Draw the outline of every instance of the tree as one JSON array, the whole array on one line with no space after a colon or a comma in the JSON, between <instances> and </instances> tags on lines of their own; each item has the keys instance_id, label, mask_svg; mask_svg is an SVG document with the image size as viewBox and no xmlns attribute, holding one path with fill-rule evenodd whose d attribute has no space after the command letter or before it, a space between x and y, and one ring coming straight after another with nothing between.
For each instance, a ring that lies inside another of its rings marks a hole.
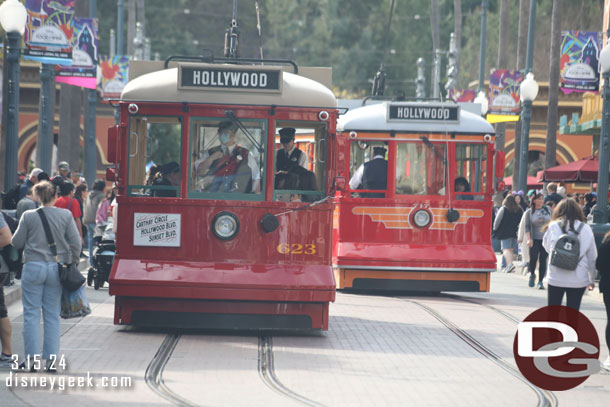
<instances>
[{"instance_id":1,"label":"tree","mask_svg":"<svg viewBox=\"0 0 610 407\"><path fill-rule=\"evenodd\" d=\"M561 9L560 0L553 0L553 5L551 23L552 29L550 51L550 64L549 69L550 73L549 84L549 95L547 115L547 130L546 143L545 168L550 168L556 166L556 147L558 112L558 100L560 68L560 50L561 36L560 17Z\"/></svg>"},{"instance_id":2,"label":"tree","mask_svg":"<svg viewBox=\"0 0 610 407\"><path fill-rule=\"evenodd\" d=\"M508 68L507 53L507 45L509 41L509 25L510 19L509 0L501 0L499 32L498 53L496 68L503 69ZM498 123L496 126L496 149L500 151L504 151L505 145L506 123Z\"/></svg>"},{"instance_id":3,"label":"tree","mask_svg":"<svg viewBox=\"0 0 610 407\"><path fill-rule=\"evenodd\" d=\"M439 15L439 9L438 0L430 0L430 20L431 24L432 46L432 51L434 52L440 48L440 38ZM434 92L435 85L434 70L433 71L430 82L431 86L431 94L430 92L431 97L435 97Z\"/></svg>"}]
</instances>

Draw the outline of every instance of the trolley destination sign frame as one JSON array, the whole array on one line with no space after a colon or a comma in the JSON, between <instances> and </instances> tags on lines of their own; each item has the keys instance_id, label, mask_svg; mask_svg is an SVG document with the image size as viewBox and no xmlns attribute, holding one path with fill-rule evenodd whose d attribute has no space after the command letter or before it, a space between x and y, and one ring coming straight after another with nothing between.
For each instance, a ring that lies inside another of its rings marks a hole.
<instances>
[{"instance_id":1,"label":"trolley destination sign frame","mask_svg":"<svg viewBox=\"0 0 610 407\"><path fill-rule=\"evenodd\" d=\"M388 103L387 121L400 122L435 123L452 123L459 124L460 108L458 105L448 104L432 104L410 103Z\"/></svg>"},{"instance_id":2,"label":"trolley destination sign frame","mask_svg":"<svg viewBox=\"0 0 610 407\"><path fill-rule=\"evenodd\" d=\"M267 67L264 68L239 65L234 66L205 64L182 63L178 65L178 89L185 90L203 90L205 89L227 91L240 91L263 92L281 93L282 89L282 71L280 67L275 68Z\"/></svg>"}]
</instances>

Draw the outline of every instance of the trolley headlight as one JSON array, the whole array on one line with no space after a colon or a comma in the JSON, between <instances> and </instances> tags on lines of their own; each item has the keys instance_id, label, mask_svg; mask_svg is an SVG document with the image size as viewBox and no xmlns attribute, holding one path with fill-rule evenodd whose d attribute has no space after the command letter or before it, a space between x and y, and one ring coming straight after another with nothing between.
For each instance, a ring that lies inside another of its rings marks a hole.
<instances>
[{"instance_id":1,"label":"trolley headlight","mask_svg":"<svg viewBox=\"0 0 610 407\"><path fill-rule=\"evenodd\" d=\"M415 212L413 216L413 220L414 224L418 227L423 228L429 225L432 219L431 214L427 211L423 209L420 209Z\"/></svg>"},{"instance_id":2,"label":"trolley headlight","mask_svg":"<svg viewBox=\"0 0 610 407\"><path fill-rule=\"evenodd\" d=\"M228 212L220 212L213 218L212 225L212 233L218 238L222 240L230 240L234 238L239 231L240 224L238 219L236 215L232 213Z\"/></svg>"}]
</instances>

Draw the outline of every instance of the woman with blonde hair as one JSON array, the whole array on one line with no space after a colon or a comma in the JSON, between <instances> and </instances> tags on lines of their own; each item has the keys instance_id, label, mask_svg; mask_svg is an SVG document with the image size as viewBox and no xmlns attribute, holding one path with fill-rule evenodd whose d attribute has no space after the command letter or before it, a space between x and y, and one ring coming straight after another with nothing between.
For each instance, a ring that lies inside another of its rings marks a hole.
<instances>
[{"instance_id":1,"label":"woman with blonde hair","mask_svg":"<svg viewBox=\"0 0 610 407\"><path fill-rule=\"evenodd\" d=\"M23 328L25 359L31 362L40 357L41 346L40 318L42 313L44 324L44 340L41 357L49 363L50 355L59 355L60 329L60 318L62 286L59 279L57 259L51 252L41 217L46 217L56 248L57 258L64 264L79 263L81 248L81 239L71 212L65 209L54 207L57 198L56 187L48 182L44 181L34 185L34 195L40 200L41 208L24 212L12 240L13 247L23 250L23 259L24 263L21 282L24 323ZM34 370L34 366L25 366L25 362L20 366Z\"/></svg>"},{"instance_id":2,"label":"woman with blonde hair","mask_svg":"<svg viewBox=\"0 0 610 407\"><path fill-rule=\"evenodd\" d=\"M582 299L586 288L593 290L595 286L594 282L596 273L595 264L597 253L594 236L591 227L586 224L583 211L574 199L567 198L561 200L554 209L551 221L544 235L543 246L549 253L553 251L557 242L562 235L567 234L576 235L579 242L579 260L575 270L569 270L550 264L546 280L548 287L548 305L562 305L564 293L567 298L567 306L579 310Z\"/></svg>"}]
</instances>

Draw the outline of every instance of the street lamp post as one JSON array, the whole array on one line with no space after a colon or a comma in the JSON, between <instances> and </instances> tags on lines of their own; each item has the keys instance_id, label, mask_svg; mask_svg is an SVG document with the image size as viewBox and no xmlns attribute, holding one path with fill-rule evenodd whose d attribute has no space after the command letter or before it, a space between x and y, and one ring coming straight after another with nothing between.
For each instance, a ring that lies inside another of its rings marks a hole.
<instances>
[{"instance_id":1,"label":"street lamp post","mask_svg":"<svg viewBox=\"0 0 610 407\"><path fill-rule=\"evenodd\" d=\"M527 178L528 156L529 132L532 113L532 103L538 93L539 87L536 81L535 81L533 73L529 72L526 76L526 79L520 84L520 95L523 106L522 113L522 135L520 156L519 179L519 190L527 191Z\"/></svg>"},{"instance_id":2,"label":"street lamp post","mask_svg":"<svg viewBox=\"0 0 610 407\"><path fill-rule=\"evenodd\" d=\"M21 36L24 32L27 15L26 10L22 3L16 0L5 0L0 7L0 24L6 33L8 40L8 44L6 52L6 59L8 76L7 87L7 102L8 107L6 121L6 149L4 183L5 188L10 188L17 182L18 156L18 127L19 103L20 59L20 42Z\"/></svg>"},{"instance_id":3,"label":"street lamp post","mask_svg":"<svg viewBox=\"0 0 610 407\"><path fill-rule=\"evenodd\" d=\"M479 104L480 104L481 108L481 116L485 116L488 110L489 106L489 102L487 97L484 91L482 90L480 91L479 91L475 99L474 98L474 103Z\"/></svg>"},{"instance_id":4,"label":"street lamp post","mask_svg":"<svg viewBox=\"0 0 610 407\"><path fill-rule=\"evenodd\" d=\"M603 107L599 155L599 165L597 183L597 194L598 194L596 207L593 212L593 222L596 224L603 224L607 223L609 219L607 207L608 201L608 197L610 154L610 52L610 45L607 44L602 50L599 57L604 83L602 92L603 102Z\"/></svg>"},{"instance_id":5,"label":"street lamp post","mask_svg":"<svg viewBox=\"0 0 610 407\"><path fill-rule=\"evenodd\" d=\"M531 73L532 69L532 65L534 41L536 6L536 0L530 1L530 11L528 29L528 38L526 58L526 64L525 68L526 78L522 83L520 87L521 99L523 105L521 118L522 122L522 129L520 150L519 177L518 190L527 191L527 177L528 161L529 139L530 122L532 113L532 103L538 92L538 85L534 79L534 75Z\"/></svg>"}]
</instances>

